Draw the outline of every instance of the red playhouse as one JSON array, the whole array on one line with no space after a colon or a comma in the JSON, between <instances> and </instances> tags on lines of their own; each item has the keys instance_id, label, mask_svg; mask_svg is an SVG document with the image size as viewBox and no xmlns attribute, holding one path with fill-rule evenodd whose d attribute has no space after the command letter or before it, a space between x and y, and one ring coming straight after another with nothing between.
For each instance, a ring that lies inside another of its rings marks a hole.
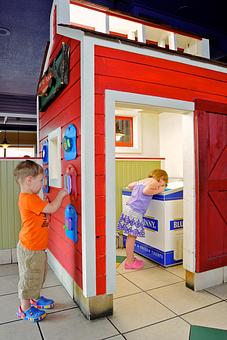
<instances>
[{"instance_id":1,"label":"red playhouse","mask_svg":"<svg viewBox=\"0 0 227 340\"><path fill-rule=\"evenodd\" d=\"M84 1L54 0L50 20L50 42L43 65L43 74L38 88L39 115L38 138L45 171L44 193L51 200L64 185L69 193L62 208L51 217L49 239L49 263L71 296L79 305L88 319L113 314L113 297L116 281L116 210L121 204L121 191L128 182L118 180L127 177L126 168L132 172L143 167L144 163L165 168L172 178L182 178L184 185L183 214L184 225L183 242L183 264L186 271L186 286L198 290L227 281L227 70L226 65L209 60L209 41L198 36L155 24Z\"/></svg>"}]
</instances>

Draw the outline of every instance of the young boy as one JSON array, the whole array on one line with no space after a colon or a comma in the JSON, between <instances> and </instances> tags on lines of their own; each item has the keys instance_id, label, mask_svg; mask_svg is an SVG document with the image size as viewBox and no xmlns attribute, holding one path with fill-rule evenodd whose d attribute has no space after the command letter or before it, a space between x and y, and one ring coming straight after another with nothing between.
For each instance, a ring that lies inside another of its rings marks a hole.
<instances>
[{"instance_id":1,"label":"young boy","mask_svg":"<svg viewBox=\"0 0 227 340\"><path fill-rule=\"evenodd\" d=\"M18 295L22 305L18 308L17 314L18 318L33 321L40 321L46 317L46 313L43 309L54 308L54 301L39 295L45 279L47 266L47 258L46 251L48 240L48 221L45 214L50 214L56 212L60 206L63 199L67 194L67 190L60 190L55 199L50 203L41 199L38 194L42 187L43 183L43 168L36 163L30 160L25 160L18 164L14 172L17 182L20 187L20 191L18 204L22 222L22 227L19 236L19 241L17 247L17 255L19 272Z\"/></svg>"}]
</instances>

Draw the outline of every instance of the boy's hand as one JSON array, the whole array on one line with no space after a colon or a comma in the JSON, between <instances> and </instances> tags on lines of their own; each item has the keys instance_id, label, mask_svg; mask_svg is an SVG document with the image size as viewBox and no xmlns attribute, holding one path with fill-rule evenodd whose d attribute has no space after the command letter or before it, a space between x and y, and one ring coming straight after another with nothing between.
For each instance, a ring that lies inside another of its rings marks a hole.
<instances>
[{"instance_id":1,"label":"boy's hand","mask_svg":"<svg viewBox=\"0 0 227 340\"><path fill-rule=\"evenodd\" d=\"M43 211L45 213L54 213L60 208L63 198L68 195L68 192L64 189L63 189L59 191L55 199L44 208Z\"/></svg>"},{"instance_id":2,"label":"boy's hand","mask_svg":"<svg viewBox=\"0 0 227 340\"><path fill-rule=\"evenodd\" d=\"M57 196L61 199L63 199L66 195L67 197L68 193L66 189L63 189L59 191Z\"/></svg>"}]
</instances>

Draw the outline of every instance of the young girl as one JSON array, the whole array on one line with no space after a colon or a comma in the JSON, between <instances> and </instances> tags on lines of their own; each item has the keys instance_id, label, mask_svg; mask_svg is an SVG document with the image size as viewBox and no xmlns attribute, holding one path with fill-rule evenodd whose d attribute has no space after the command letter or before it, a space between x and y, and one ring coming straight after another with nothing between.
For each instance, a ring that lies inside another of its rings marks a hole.
<instances>
[{"instance_id":1,"label":"young girl","mask_svg":"<svg viewBox=\"0 0 227 340\"><path fill-rule=\"evenodd\" d=\"M134 249L135 241L137 237L145 237L144 224L143 217L146 211L151 200L153 195L163 192L168 182L168 175L164 170L156 169L151 172L147 178L128 184L129 189L132 189L132 194L129 200L126 204L124 208L118 223L117 230L123 230L127 234L126 247L126 252L127 258L125 264L125 269L141 269L144 265L144 261L138 259L134 257Z\"/></svg>"}]
</instances>

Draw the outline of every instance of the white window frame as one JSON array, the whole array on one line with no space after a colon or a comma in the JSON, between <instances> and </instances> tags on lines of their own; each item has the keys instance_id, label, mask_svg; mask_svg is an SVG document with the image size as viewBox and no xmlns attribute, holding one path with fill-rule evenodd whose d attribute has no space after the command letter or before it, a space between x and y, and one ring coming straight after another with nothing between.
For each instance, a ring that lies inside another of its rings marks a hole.
<instances>
[{"instance_id":1,"label":"white window frame","mask_svg":"<svg viewBox=\"0 0 227 340\"><path fill-rule=\"evenodd\" d=\"M115 149L116 153L142 153L142 148L141 119L141 110L129 109L131 110L120 109L116 109L115 112L115 116L132 117L133 119L133 146L131 147L126 147L116 146Z\"/></svg>"},{"instance_id":2,"label":"white window frame","mask_svg":"<svg viewBox=\"0 0 227 340\"><path fill-rule=\"evenodd\" d=\"M48 145L49 165L49 185L53 187L61 188L62 186L61 171L61 129L60 127L48 133Z\"/></svg>"}]
</instances>

